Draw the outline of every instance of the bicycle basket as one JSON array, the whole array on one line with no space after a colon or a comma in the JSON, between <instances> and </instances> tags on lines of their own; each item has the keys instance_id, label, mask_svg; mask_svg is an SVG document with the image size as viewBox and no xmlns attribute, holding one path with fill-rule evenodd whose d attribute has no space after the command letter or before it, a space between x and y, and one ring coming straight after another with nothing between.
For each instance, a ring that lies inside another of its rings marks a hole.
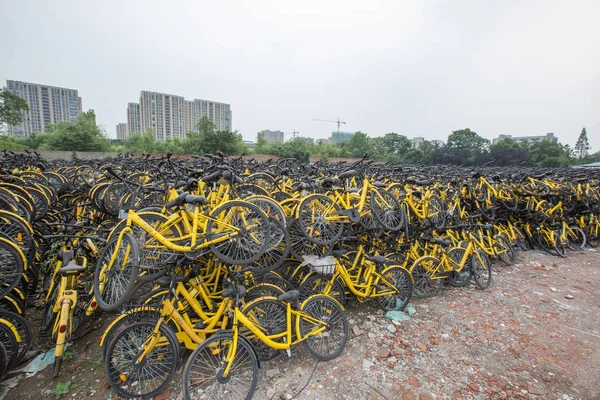
<instances>
[{"instance_id":1,"label":"bicycle basket","mask_svg":"<svg viewBox=\"0 0 600 400\"><path fill-rule=\"evenodd\" d=\"M314 272L318 274L327 275L332 275L335 271L336 265L335 260L333 256L328 256L321 258L315 255L305 255L303 257L304 261L301 265L308 265L310 269Z\"/></svg>"}]
</instances>

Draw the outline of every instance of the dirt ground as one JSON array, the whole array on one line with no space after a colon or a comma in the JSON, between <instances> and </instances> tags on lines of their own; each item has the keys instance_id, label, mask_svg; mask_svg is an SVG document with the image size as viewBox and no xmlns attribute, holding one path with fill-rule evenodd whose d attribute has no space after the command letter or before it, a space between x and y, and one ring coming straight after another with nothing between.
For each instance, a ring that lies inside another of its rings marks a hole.
<instances>
[{"instance_id":1,"label":"dirt ground","mask_svg":"<svg viewBox=\"0 0 600 400\"><path fill-rule=\"evenodd\" d=\"M351 303L346 308L350 324L350 338L344 353L334 361L318 363L300 346L291 357L281 355L273 361L262 363L255 399L448 399L600 399L600 290L600 252L588 249L563 259L536 252L520 253L518 263L511 267L495 262L492 288L483 292L472 285L462 289L448 288L436 298L412 301L416 312L409 320L393 324L374 305ZM105 314L97 323L97 329L76 341L68 350L68 361L64 362L61 376L53 381L50 367L29 378L24 378L6 395L5 399L116 399L105 377L98 341L111 316ZM156 400L180 399L180 370L174 382ZM39 320L32 320L32 326L39 326Z\"/></svg>"}]
</instances>

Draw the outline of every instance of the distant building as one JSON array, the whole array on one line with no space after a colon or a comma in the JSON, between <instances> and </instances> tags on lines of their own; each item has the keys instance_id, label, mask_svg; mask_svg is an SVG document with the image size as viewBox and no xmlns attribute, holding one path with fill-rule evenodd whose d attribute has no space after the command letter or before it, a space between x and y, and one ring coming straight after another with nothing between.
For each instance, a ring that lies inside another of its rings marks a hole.
<instances>
[{"instance_id":1,"label":"distant building","mask_svg":"<svg viewBox=\"0 0 600 400\"><path fill-rule=\"evenodd\" d=\"M125 140L128 136L128 124L126 123L120 123L116 125L116 138L120 140Z\"/></svg>"},{"instance_id":2,"label":"distant building","mask_svg":"<svg viewBox=\"0 0 600 400\"><path fill-rule=\"evenodd\" d=\"M326 138L324 139L316 139L316 144L322 144L320 143L327 144L331 143L331 138Z\"/></svg>"},{"instance_id":3,"label":"distant building","mask_svg":"<svg viewBox=\"0 0 600 400\"><path fill-rule=\"evenodd\" d=\"M250 150L253 150L255 148L256 144L257 143L253 141L249 141L245 140L242 142L247 145Z\"/></svg>"},{"instance_id":4,"label":"distant building","mask_svg":"<svg viewBox=\"0 0 600 400\"><path fill-rule=\"evenodd\" d=\"M9 131L15 136L20 137L28 136L33 133L41 132L45 131L48 125L67 121L76 122L80 113L82 112L82 101L78 94L78 90L17 81L7 80L7 90L25 99L29 107L29 111L24 113L24 120L21 124L9 127Z\"/></svg>"},{"instance_id":5,"label":"distant building","mask_svg":"<svg viewBox=\"0 0 600 400\"><path fill-rule=\"evenodd\" d=\"M425 139L422 137L416 137L412 139L411 138L412 148L414 149L418 149Z\"/></svg>"},{"instance_id":6,"label":"distant building","mask_svg":"<svg viewBox=\"0 0 600 400\"><path fill-rule=\"evenodd\" d=\"M502 134L492 140L492 144L495 144L501 141L506 139L510 139L516 142L521 143L534 144L545 140L557 143L559 139L552 133L548 133L543 136L534 136L514 137L510 135Z\"/></svg>"},{"instance_id":7,"label":"distant building","mask_svg":"<svg viewBox=\"0 0 600 400\"><path fill-rule=\"evenodd\" d=\"M202 117L207 116L215 125L217 131L232 131L232 112L229 104L199 99L186 100L181 96L148 91L141 91L139 103L128 103L127 113L128 117L128 132L144 132L148 129L152 129L157 140L163 140L177 138L184 138L186 133L190 131L198 131L198 123Z\"/></svg>"},{"instance_id":8,"label":"distant building","mask_svg":"<svg viewBox=\"0 0 600 400\"><path fill-rule=\"evenodd\" d=\"M136 103L128 103L127 110L127 117L128 133L142 133L141 124L141 117L140 104Z\"/></svg>"},{"instance_id":9,"label":"distant building","mask_svg":"<svg viewBox=\"0 0 600 400\"><path fill-rule=\"evenodd\" d=\"M338 144L350 141L354 135L354 133L350 132L332 132L331 140L331 144Z\"/></svg>"},{"instance_id":10,"label":"distant building","mask_svg":"<svg viewBox=\"0 0 600 400\"><path fill-rule=\"evenodd\" d=\"M284 136L285 138L284 132L277 130L278 131L264 130L260 132L263 136L263 138L269 142L276 142L283 143L284 141Z\"/></svg>"}]
</instances>

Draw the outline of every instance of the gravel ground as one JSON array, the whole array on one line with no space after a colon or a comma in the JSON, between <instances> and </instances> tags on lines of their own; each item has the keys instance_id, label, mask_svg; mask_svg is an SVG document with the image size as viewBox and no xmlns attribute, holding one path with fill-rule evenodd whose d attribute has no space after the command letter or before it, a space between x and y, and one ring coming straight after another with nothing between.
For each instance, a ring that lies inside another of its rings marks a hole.
<instances>
[{"instance_id":1,"label":"gravel ground","mask_svg":"<svg viewBox=\"0 0 600 400\"><path fill-rule=\"evenodd\" d=\"M518 263L510 268L495 262L492 288L483 292L472 285L462 289L448 288L435 298L412 301L416 311L409 320L393 324L372 304L348 304L346 309L350 324L350 339L344 353L334 361L318 363L300 346L290 358L284 355L262 364L255 399L459 399L600 399L600 294L597 289L600 284L600 253L589 249L562 259L537 252L520 253ZM69 351L70 359L63 364L63 372L57 380L51 379L51 368L23 380L7 394L6 399L54 399L61 390L66 392L60 398L99 399L116 399L107 382L97 342L110 316L105 316L98 321L96 330L76 341ZM180 373L169 388L156 398L160 400L180 398Z\"/></svg>"}]
</instances>

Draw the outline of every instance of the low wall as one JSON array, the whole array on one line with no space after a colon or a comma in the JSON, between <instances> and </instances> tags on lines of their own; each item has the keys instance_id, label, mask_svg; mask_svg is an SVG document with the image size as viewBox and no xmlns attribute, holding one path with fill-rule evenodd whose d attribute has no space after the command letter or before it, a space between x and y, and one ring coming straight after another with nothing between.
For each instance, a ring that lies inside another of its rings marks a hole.
<instances>
[{"instance_id":1,"label":"low wall","mask_svg":"<svg viewBox=\"0 0 600 400\"><path fill-rule=\"evenodd\" d=\"M91 160L100 160L108 158L117 156L118 152L86 152L60 151L36 150L44 160L52 161L53 160L72 160L74 155L77 159ZM25 154L25 151L17 151L14 153L21 153Z\"/></svg>"},{"instance_id":2,"label":"low wall","mask_svg":"<svg viewBox=\"0 0 600 400\"><path fill-rule=\"evenodd\" d=\"M119 153L115 152L100 152L60 151L38 150L37 151L43 159L50 161L55 160L72 160L74 156L79 159L88 160L102 160L108 158L115 158ZM258 161L277 160L281 157L275 155L261 154L251 154L249 155L243 156L243 159L253 159ZM361 159L358 158L349 158L329 157L328 162L344 162L353 163ZM312 162L320 161L320 156L312 156L308 159ZM177 157L186 158L191 158L191 155L177 155ZM158 157L166 154L153 154L152 157ZM134 157L141 156L141 154L133 154ZM24 153L26 152L18 151L15 153ZM235 159L235 156L230 157Z\"/></svg>"}]
</instances>

